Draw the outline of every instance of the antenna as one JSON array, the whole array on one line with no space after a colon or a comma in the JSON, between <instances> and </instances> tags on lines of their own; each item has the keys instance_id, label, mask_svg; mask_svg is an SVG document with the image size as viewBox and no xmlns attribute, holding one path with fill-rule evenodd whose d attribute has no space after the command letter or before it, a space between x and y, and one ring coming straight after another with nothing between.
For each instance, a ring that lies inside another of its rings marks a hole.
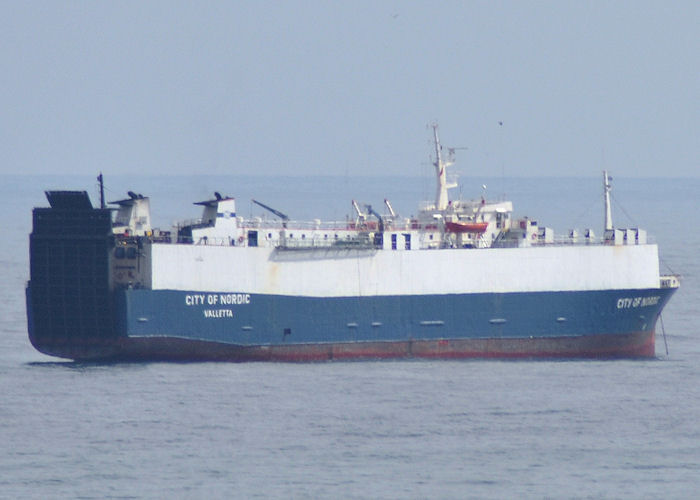
<instances>
[{"instance_id":1,"label":"antenna","mask_svg":"<svg viewBox=\"0 0 700 500\"><path fill-rule=\"evenodd\" d=\"M501 165L501 189L502 187L501 201L505 201L506 197L505 168L505 158L503 144L503 121L499 119L498 123L499 127L499 149L498 154L500 158Z\"/></svg>"}]
</instances>

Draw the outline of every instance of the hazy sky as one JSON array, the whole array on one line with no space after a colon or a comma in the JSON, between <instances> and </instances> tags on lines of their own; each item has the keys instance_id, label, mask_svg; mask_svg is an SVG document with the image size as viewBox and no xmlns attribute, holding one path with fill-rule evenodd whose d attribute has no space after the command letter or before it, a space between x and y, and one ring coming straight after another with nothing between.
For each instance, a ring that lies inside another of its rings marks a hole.
<instances>
[{"instance_id":1,"label":"hazy sky","mask_svg":"<svg viewBox=\"0 0 700 500\"><path fill-rule=\"evenodd\" d=\"M120 173L181 174L360 175L389 174L425 175L429 170L429 123L438 121L444 145L470 148L459 153L457 166L462 175L549 176L597 176L604 167L621 176L700 176L700 1L422 1L225 1L115 1L3 1L0 8L0 173Z\"/></svg>"}]
</instances>

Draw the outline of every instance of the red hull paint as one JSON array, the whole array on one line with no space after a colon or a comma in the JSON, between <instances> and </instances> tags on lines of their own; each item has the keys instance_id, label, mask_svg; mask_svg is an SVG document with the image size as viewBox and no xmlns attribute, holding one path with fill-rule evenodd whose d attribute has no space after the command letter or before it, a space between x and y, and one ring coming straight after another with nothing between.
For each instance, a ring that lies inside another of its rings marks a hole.
<instances>
[{"instance_id":1,"label":"red hull paint","mask_svg":"<svg viewBox=\"0 0 700 500\"><path fill-rule=\"evenodd\" d=\"M264 346L245 346L162 337L124 338L114 343L91 343L80 346L54 344L50 346L43 345L42 351L52 355L79 360L172 361L270 361L301 362L335 360L404 358L453 359L594 358L650 358L655 356L655 335L653 330L621 335L595 335L576 337L486 339L424 340L393 342L376 342L321 344L299 344Z\"/></svg>"}]
</instances>

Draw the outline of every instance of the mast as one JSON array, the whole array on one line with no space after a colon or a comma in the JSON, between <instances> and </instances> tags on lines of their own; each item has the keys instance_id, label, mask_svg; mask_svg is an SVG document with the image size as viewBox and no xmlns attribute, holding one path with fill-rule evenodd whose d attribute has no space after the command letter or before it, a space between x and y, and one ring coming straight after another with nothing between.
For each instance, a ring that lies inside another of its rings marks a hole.
<instances>
[{"instance_id":1,"label":"mast","mask_svg":"<svg viewBox=\"0 0 700 500\"><path fill-rule=\"evenodd\" d=\"M103 180L103 176L101 172L100 173L97 178L98 182L99 182L100 196L100 208L103 209L105 208L104 187Z\"/></svg>"},{"instance_id":2,"label":"mast","mask_svg":"<svg viewBox=\"0 0 700 500\"><path fill-rule=\"evenodd\" d=\"M437 128L439 127L435 123L433 126L436 157L434 164L436 171L437 188L436 193L435 208L438 210L445 210L448 206L448 194L447 190L448 186L446 180L446 167L449 166L446 162L443 162Z\"/></svg>"},{"instance_id":3,"label":"mast","mask_svg":"<svg viewBox=\"0 0 700 500\"><path fill-rule=\"evenodd\" d=\"M605 208L605 214L604 227L605 231L613 230L612 215L611 213L610 196L611 187L610 180L613 179L608 176L608 173L605 169L603 172L604 202Z\"/></svg>"}]
</instances>

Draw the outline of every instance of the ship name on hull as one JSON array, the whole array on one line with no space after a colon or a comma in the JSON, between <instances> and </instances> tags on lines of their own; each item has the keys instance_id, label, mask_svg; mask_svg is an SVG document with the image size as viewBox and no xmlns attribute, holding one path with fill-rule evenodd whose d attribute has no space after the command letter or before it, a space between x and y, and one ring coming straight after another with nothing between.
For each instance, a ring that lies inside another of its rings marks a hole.
<instances>
[{"instance_id":1,"label":"ship name on hull","mask_svg":"<svg viewBox=\"0 0 700 500\"><path fill-rule=\"evenodd\" d=\"M625 309L643 307L654 306L658 304L660 300L660 296L651 296L649 297L629 297L619 298L617 301L617 309Z\"/></svg>"},{"instance_id":2,"label":"ship name on hull","mask_svg":"<svg viewBox=\"0 0 700 500\"><path fill-rule=\"evenodd\" d=\"M206 305L235 305L250 304L250 294L238 293L220 293L216 294L187 294L185 297L185 303L187 306Z\"/></svg>"}]
</instances>

